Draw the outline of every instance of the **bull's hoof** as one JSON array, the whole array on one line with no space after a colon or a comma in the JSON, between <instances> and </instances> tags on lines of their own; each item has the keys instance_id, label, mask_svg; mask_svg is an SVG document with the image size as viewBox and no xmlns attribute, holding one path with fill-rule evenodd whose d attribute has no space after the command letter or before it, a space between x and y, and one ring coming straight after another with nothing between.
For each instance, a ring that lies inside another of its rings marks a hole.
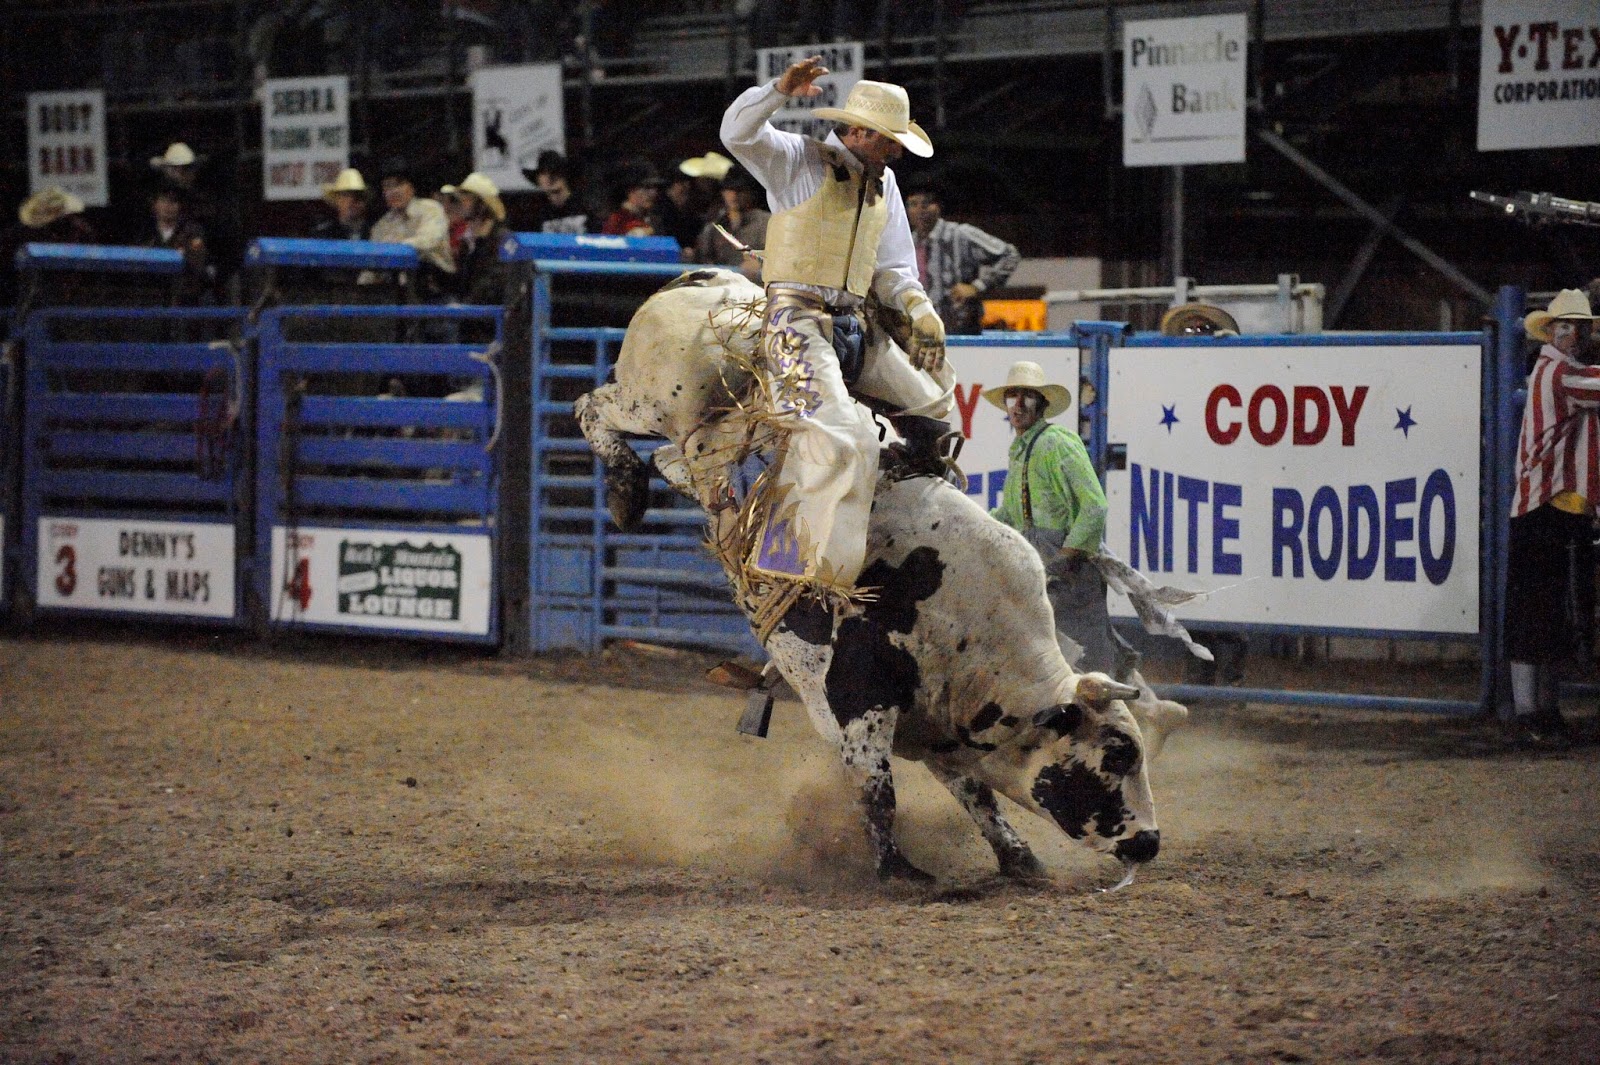
<instances>
[{"instance_id":1,"label":"bull's hoof","mask_svg":"<svg viewBox=\"0 0 1600 1065\"><path fill-rule=\"evenodd\" d=\"M634 532L641 523L648 505L649 491L649 471L643 463L637 463L624 467L609 467L604 476L607 509L614 523L623 532Z\"/></svg>"},{"instance_id":2,"label":"bull's hoof","mask_svg":"<svg viewBox=\"0 0 1600 1065\"><path fill-rule=\"evenodd\" d=\"M896 852L885 857L878 864L878 878L883 881L899 880L914 884L930 885L936 882L936 878L912 864L902 855Z\"/></svg>"},{"instance_id":3,"label":"bull's hoof","mask_svg":"<svg viewBox=\"0 0 1600 1065\"><path fill-rule=\"evenodd\" d=\"M1022 882L1037 882L1050 879L1044 866L1029 849L1024 848L1019 851L1005 856L999 860L999 874L1006 879Z\"/></svg>"}]
</instances>

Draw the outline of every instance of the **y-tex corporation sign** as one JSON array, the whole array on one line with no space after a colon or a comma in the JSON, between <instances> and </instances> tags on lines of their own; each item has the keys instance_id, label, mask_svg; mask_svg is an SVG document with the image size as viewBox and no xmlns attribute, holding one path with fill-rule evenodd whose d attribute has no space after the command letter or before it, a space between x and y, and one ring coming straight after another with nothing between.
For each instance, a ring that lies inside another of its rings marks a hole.
<instances>
[{"instance_id":1,"label":"y-tex corporation sign","mask_svg":"<svg viewBox=\"0 0 1600 1065\"><path fill-rule=\"evenodd\" d=\"M1479 151L1600 145L1600 4L1595 0L1485 0L1482 10L1478 144ZM1578 190L1578 195L1593 195L1589 190Z\"/></svg>"},{"instance_id":2,"label":"y-tex corporation sign","mask_svg":"<svg viewBox=\"0 0 1600 1065\"><path fill-rule=\"evenodd\" d=\"M1248 19L1244 14L1183 18L1125 21L1123 47L1123 139L1125 166L1177 165L1244 161Z\"/></svg>"}]
</instances>

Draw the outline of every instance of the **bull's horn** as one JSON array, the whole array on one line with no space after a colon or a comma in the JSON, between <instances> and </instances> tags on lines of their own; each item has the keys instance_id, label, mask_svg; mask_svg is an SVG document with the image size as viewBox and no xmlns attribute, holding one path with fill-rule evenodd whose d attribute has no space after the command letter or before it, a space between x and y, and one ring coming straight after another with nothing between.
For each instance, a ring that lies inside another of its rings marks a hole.
<instances>
[{"instance_id":1,"label":"bull's horn","mask_svg":"<svg viewBox=\"0 0 1600 1065\"><path fill-rule=\"evenodd\" d=\"M1101 704L1117 699L1135 699L1140 693L1138 688L1114 681L1102 674L1094 673L1081 676L1078 681L1076 692L1078 698L1094 704Z\"/></svg>"}]
</instances>

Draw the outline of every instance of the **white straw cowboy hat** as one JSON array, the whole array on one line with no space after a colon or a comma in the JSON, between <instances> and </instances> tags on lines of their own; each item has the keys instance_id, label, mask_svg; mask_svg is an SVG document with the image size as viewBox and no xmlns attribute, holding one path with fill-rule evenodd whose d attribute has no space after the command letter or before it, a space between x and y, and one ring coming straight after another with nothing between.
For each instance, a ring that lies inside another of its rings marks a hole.
<instances>
[{"instance_id":1,"label":"white straw cowboy hat","mask_svg":"<svg viewBox=\"0 0 1600 1065\"><path fill-rule=\"evenodd\" d=\"M1187 303L1170 308L1162 317L1159 327L1160 334L1167 336L1183 336L1192 333L1207 333L1218 336L1239 336L1239 327L1235 318L1223 309L1205 303Z\"/></svg>"},{"instance_id":2,"label":"white straw cowboy hat","mask_svg":"<svg viewBox=\"0 0 1600 1065\"><path fill-rule=\"evenodd\" d=\"M715 151L708 151L705 155L686 159L679 164L678 169L681 173L693 178L709 177L719 181L727 175L734 165L732 160Z\"/></svg>"},{"instance_id":3,"label":"white straw cowboy hat","mask_svg":"<svg viewBox=\"0 0 1600 1065\"><path fill-rule=\"evenodd\" d=\"M175 142L170 144L163 155L150 158L150 166L154 168L188 166L194 165L197 161L197 156L188 145L182 142Z\"/></svg>"},{"instance_id":4,"label":"white straw cowboy hat","mask_svg":"<svg viewBox=\"0 0 1600 1065\"><path fill-rule=\"evenodd\" d=\"M1560 291L1545 310L1530 312L1523 321L1528 336L1547 342L1551 339L1550 326L1553 321L1597 321L1586 294L1580 289L1568 289Z\"/></svg>"},{"instance_id":5,"label":"white straw cowboy hat","mask_svg":"<svg viewBox=\"0 0 1600 1065\"><path fill-rule=\"evenodd\" d=\"M926 132L916 123L911 121L908 94L904 88L890 83L862 80L853 85L843 108L818 108L811 113L814 118L870 129L893 138L914 155L925 159L933 154L933 145Z\"/></svg>"},{"instance_id":6,"label":"white straw cowboy hat","mask_svg":"<svg viewBox=\"0 0 1600 1065\"><path fill-rule=\"evenodd\" d=\"M1042 418L1050 418L1068 409L1072 401L1071 392L1065 386L1046 382L1045 372L1039 364L1029 361L1017 361L1010 369L1004 385L985 389L982 393L983 397L996 406L1005 409L1005 391L1014 388L1024 388L1041 393L1045 397L1046 406L1042 414Z\"/></svg>"},{"instance_id":7,"label":"white straw cowboy hat","mask_svg":"<svg viewBox=\"0 0 1600 1065\"><path fill-rule=\"evenodd\" d=\"M48 186L22 202L18 210L19 219L26 228L42 228L68 215L82 213L86 206L79 198L55 186Z\"/></svg>"},{"instance_id":8,"label":"white straw cowboy hat","mask_svg":"<svg viewBox=\"0 0 1600 1065\"><path fill-rule=\"evenodd\" d=\"M352 168L346 168L340 172L332 183L323 186L322 194L324 199L330 203L335 202L338 193L353 193L364 196L368 192L368 188L359 170Z\"/></svg>"},{"instance_id":9,"label":"white straw cowboy hat","mask_svg":"<svg viewBox=\"0 0 1600 1065\"><path fill-rule=\"evenodd\" d=\"M506 211L497 186L492 180L480 172L472 172L457 185L445 185L440 188L440 193L446 195L456 195L460 193L468 193L483 201L498 220L505 221Z\"/></svg>"}]
</instances>

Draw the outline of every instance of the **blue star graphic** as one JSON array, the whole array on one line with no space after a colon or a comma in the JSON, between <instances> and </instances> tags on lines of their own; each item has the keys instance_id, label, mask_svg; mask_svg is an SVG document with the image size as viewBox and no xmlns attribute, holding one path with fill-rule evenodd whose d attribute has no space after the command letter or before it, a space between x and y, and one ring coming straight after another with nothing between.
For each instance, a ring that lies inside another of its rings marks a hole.
<instances>
[{"instance_id":1,"label":"blue star graphic","mask_svg":"<svg viewBox=\"0 0 1600 1065\"><path fill-rule=\"evenodd\" d=\"M1166 405L1162 405L1162 409L1163 413L1159 423L1167 429L1170 436L1172 430L1172 426L1180 421L1175 412L1176 404L1170 406Z\"/></svg>"},{"instance_id":2,"label":"blue star graphic","mask_svg":"<svg viewBox=\"0 0 1600 1065\"><path fill-rule=\"evenodd\" d=\"M1406 437L1409 438L1409 428L1417 424L1416 420L1412 417L1411 412L1412 407L1409 406L1403 410L1396 408L1398 419L1395 428L1401 430Z\"/></svg>"}]
</instances>

